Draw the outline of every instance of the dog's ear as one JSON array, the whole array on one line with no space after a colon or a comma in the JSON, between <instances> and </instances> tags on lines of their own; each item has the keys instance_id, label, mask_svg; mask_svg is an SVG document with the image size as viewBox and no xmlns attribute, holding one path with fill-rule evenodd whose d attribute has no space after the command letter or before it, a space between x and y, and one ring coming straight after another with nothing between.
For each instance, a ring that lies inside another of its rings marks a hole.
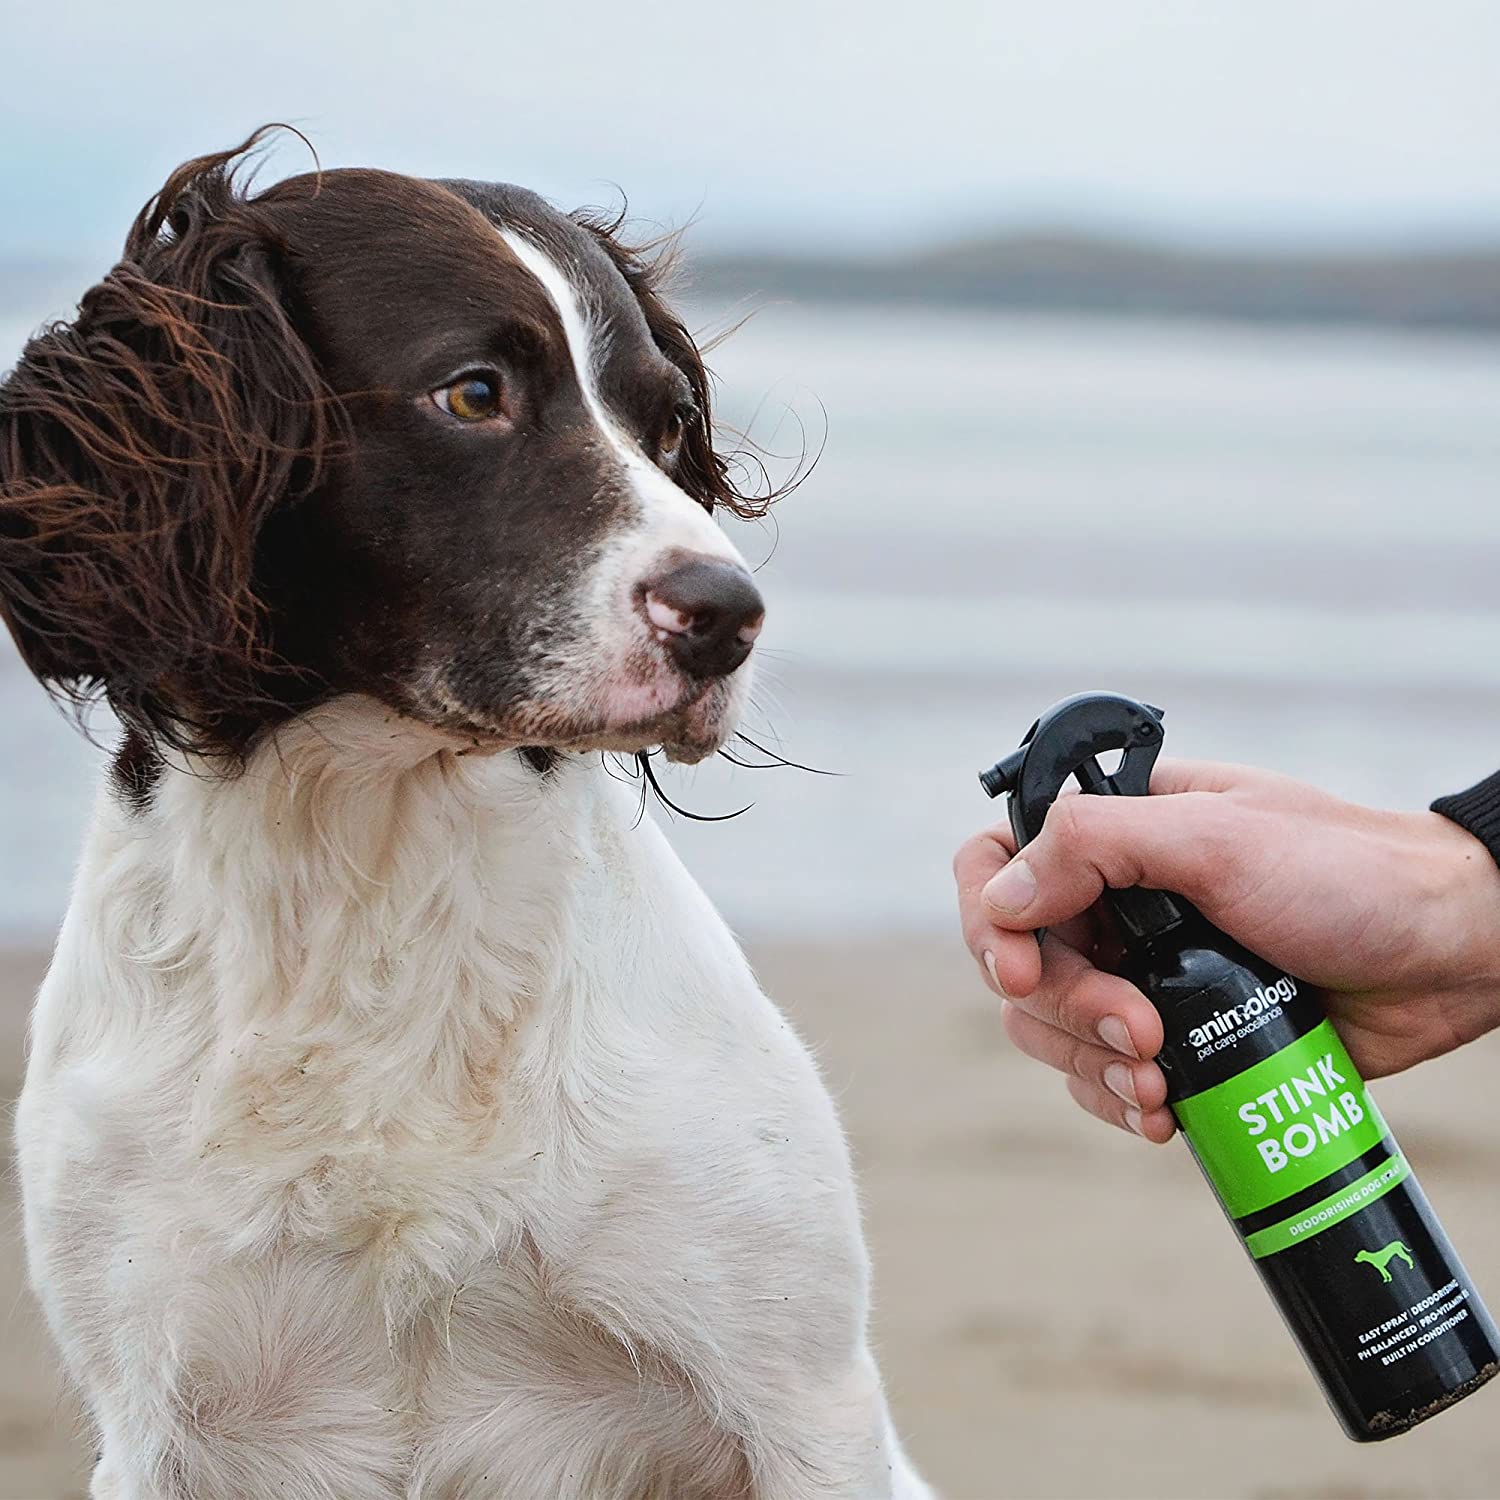
<instances>
[{"instance_id":1,"label":"dog's ear","mask_svg":"<svg viewBox=\"0 0 1500 1500\"><path fill-rule=\"evenodd\" d=\"M746 519L763 515L779 494L755 495L736 486L730 463L715 447L712 408L712 380L692 333L666 303L660 288L676 263L676 238L641 247L629 247L619 238L620 218L605 219L584 210L573 217L594 236L612 260L637 300L655 345L687 377L698 416L685 428L675 476L684 489L710 511L720 506Z\"/></svg>"},{"instance_id":2,"label":"dog's ear","mask_svg":"<svg viewBox=\"0 0 1500 1500\"><path fill-rule=\"evenodd\" d=\"M121 262L83 298L75 321L51 326L31 341L0 390L0 611L30 669L59 695L80 701L101 691L125 722L180 748L210 749L218 722L243 708L270 666L254 575L257 536L269 512L314 487L335 435L337 415L317 363L293 324L281 275L283 249L270 222L235 184L234 173L261 134L238 149L185 163L135 220Z\"/></svg>"}]
</instances>

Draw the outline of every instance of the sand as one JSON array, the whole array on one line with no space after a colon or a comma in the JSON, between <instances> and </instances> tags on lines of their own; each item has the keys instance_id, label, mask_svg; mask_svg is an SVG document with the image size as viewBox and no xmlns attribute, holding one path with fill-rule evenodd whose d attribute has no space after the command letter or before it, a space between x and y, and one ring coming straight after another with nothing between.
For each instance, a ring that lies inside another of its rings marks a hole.
<instances>
[{"instance_id":1,"label":"sand","mask_svg":"<svg viewBox=\"0 0 1500 1500\"><path fill-rule=\"evenodd\" d=\"M956 939L748 944L763 978L817 1050L854 1142L877 1278L876 1338L898 1423L922 1469L950 1500L1063 1497L1157 1500L1448 1500L1500 1496L1500 1381L1413 1433L1380 1445L1353 1446L1342 1437L1181 1145L1155 1150L1090 1122L1070 1105L1058 1080L1012 1053ZM1382 1105L1480 1286L1500 1304L1500 1037L1379 1087ZM22 1279L12 1172L0 1218L0 1280L14 1290L0 1336L0 1500L60 1500L85 1493L88 1450ZM38 955L0 955L0 1087L11 1098L20 1076L23 1005L42 969Z\"/></svg>"}]
</instances>

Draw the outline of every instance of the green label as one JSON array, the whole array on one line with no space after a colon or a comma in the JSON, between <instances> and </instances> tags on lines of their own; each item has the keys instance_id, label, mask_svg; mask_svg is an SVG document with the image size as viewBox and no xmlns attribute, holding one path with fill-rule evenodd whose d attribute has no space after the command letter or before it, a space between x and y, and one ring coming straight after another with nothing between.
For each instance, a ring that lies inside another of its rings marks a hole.
<instances>
[{"instance_id":1,"label":"green label","mask_svg":"<svg viewBox=\"0 0 1500 1500\"><path fill-rule=\"evenodd\" d=\"M1404 1156L1394 1155L1364 1176L1298 1214L1246 1237L1245 1244L1255 1258L1263 1258L1309 1238L1358 1213L1405 1180L1411 1172ZM1370 1263L1377 1264L1378 1256L1368 1252L1361 1252Z\"/></svg>"},{"instance_id":2,"label":"green label","mask_svg":"<svg viewBox=\"0 0 1500 1500\"><path fill-rule=\"evenodd\" d=\"M1325 1020L1309 1033L1231 1079L1177 1103L1173 1108L1201 1163L1233 1218L1259 1211L1308 1188L1379 1144L1387 1128L1331 1024Z\"/></svg>"}]
</instances>

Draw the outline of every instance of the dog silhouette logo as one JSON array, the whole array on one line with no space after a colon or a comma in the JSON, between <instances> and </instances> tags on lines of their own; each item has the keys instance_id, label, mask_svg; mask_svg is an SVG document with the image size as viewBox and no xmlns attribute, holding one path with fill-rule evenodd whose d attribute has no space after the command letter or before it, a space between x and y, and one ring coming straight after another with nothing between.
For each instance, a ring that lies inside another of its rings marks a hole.
<instances>
[{"instance_id":1,"label":"dog silhouette logo","mask_svg":"<svg viewBox=\"0 0 1500 1500\"><path fill-rule=\"evenodd\" d=\"M1379 1272L1383 1282L1390 1283L1393 1279L1388 1269L1389 1262L1394 1258L1400 1258L1408 1268L1414 1268L1414 1262L1411 1251L1400 1240L1394 1241L1375 1251L1365 1250L1359 1251L1354 1258L1357 1263L1366 1263L1375 1267Z\"/></svg>"}]
</instances>

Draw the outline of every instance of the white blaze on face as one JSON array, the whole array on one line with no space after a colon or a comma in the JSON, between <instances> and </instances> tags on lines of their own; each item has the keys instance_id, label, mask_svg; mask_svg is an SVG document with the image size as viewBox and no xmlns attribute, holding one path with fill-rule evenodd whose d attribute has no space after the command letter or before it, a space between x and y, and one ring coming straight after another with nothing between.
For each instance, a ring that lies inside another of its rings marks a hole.
<instances>
[{"instance_id":1,"label":"white blaze on face","mask_svg":"<svg viewBox=\"0 0 1500 1500\"><path fill-rule=\"evenodd\" d=\"M647 546L647 567L656 554L675 547L743 564L743 559L701 506L647 458L635 440L619 424L603 403L596 378L596 356L602 350L597 327L588 315L578 289L558 265L535 244L511 228L499 231L506 244L545 290L560 318L585 408L628 477L640 511L640 526L635 538Z\"/></svg>"},{"instance_id":2,"label":"white blaze on face","mask_svg":"<svg viewBox=\"0 0 1500 1500\"><path fill-rule=\"evenodd\" d=\"M652 633L636 606L637 586L661 568L667 553L688 552L745 566L744 559L702 507L648 459L638 443L606 407L599 390L596 367L608 349L607 336L590 315L583 293L561 266L522 233L500 227L500 237L543 288L559 316L582 399L607 455L617 462L634 510L589 560L574 607L587 642L586 655L573 662L558 660L558 699L583 698L580 714L619 724L639 723L675 708L682 698L681 678L663 662L643 673L635 664ZM749 664L736 671L718 696L720 718L733 719L749 690Z\"/></svg>"}]
</instances>

